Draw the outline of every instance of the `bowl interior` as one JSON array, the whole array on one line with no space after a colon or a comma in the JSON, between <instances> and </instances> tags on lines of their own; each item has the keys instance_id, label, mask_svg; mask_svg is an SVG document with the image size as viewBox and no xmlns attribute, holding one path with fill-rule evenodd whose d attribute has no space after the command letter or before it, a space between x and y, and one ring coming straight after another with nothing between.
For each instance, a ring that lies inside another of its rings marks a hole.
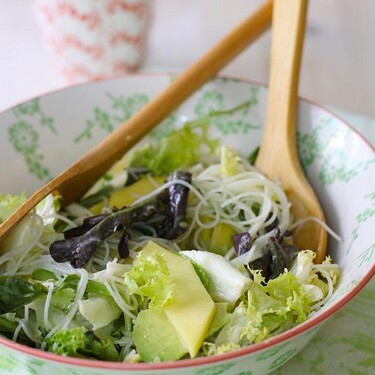
<instances>
[{"instance_id":1,"label":"bowl interior","mask_svg":"<svg viewBox=\"0 0 375 375\"><path fill-rule=\"evenodd\" d=\"M61 171L127 119L168 84L173 79L170 75L136 76L82 85L50 94L16 106L0 115L0 169L1 181L0 194L25 192L29 194ZM301 163L308 178L316 192L324 209L328 224L343 239L339 242L331 238L329 242L329 254L344 270L335 294L318 315L352 291L359 282L372 271L375 245L371 231L371 220L375 215L375 192L374 188L375 164L374 150L359 135L333 114L308 101L300 100L298 115L298 144ZM211 111L233 108L247 101L249 105L231 116L217 117L212 121L210 132L224 142L247 156L260 144L266 104L267 88L255 84L227 78L218 78L208 83L150 134L150 138L157 139L187 119L202 116Z\"/></svg>"}]
</instances>

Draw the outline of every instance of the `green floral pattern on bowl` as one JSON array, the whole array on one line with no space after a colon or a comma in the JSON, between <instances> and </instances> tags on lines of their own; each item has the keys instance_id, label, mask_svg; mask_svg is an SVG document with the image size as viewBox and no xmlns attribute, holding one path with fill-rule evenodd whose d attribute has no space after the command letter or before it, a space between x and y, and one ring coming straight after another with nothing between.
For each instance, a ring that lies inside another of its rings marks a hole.
<instances>
[{"instance_id":1,"label":"green floral pattern on bowl","mask_svg":"<svg viewBox=\"0 0 375 375\"><path fill-rule=\"evenodd\" d=\"M322 364L330 359L322 348L322 336L318 330L328 316L339 300L347 297L361 284L373 265L375 245L372 234L374 226L375 206L375 160L372 148L340 120L328 112L305 101L300 101L298 117L298 132L297 136L300 159L305 172L322 202L329 225L342 236L342 242L330 241L329 250L334 260L342 266L344 271L337 290L325 307L311 319L316 319L317 323L313 325L308 322L298 327L293 335L288 333L273 339L271 346L257 345L252 349L216 359L211 363L197 361L192 366L185 367L133 370L121 370L118 365L115 369L89 367L84 364L71 363L38 357L33 351L13 350L7 342L0 341L0 374L57 374L90 375L109 374L113 375L136 374L252 375L269 373L282 374L285 367L300 370L305 367L310 374L322 374ZM1 193L19 193L24 190L29 194L42 184L61 171L137 111L170 82L171 75L154 76L133 76L116 80L92 83L56 92L20 105L0 114L0 157L7 163L0 163L1 183ZM225 78L217 78L204 86L150 134L149 139L159 139L185 120L205 115L209 112L232 108L246 102L246 106L231 116L213 118L211 132L227 144L248 156L261 141L267 93L266 88L237 80ZM337 334L329 344L332 350L337 350L337 355L349 348L344 336ZM365 374L372 360L366 351L360 373ZM326 325L339 324L344 314L338 313ZM341 369L346 369L349 375L352 368L341 362ZM308 342L313 351L301 351ZM359 347L361 337L356 340ZM362 337L364 343L369 337Z\"/></svg>"}]
</instances>

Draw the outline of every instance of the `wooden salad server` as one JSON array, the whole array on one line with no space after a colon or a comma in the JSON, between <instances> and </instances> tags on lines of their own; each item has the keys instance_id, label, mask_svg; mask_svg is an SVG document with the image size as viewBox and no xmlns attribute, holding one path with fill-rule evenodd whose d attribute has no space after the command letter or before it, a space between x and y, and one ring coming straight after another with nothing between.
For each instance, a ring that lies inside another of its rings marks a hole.
<instances>
[{"instance_id":1,"label":"wooden salad server","mask_svg":"<svg viewBox=\"0 0 375 375\"><path fill-rule=\"evenodd\" d=\"M38 190L6 220L0 226L0 243L12 228L45 197L52 192L57 192L61 195L63 206L78 199L118 160L133 146L200 87L217 73L249 45L269 28L271 23L273 4L272 0L267 0L261 6L197 61L181 74L156 97L125 123L117 129L68 168Z\"/></svg>"},{"instance_id":2,"label":"wooden salad server","mask_svg":"<svg viewBox=\"0 0 375 375\"><path fill-rule=\"evenodd\" d=\"M264 135L256 162L256 167L269 178L280 182L292 205L291 210L294 220L313 218L325 222L324 215L317 198L313 190L305 177L299 162L296 143L296 128L298 97L297 97L299 74L308 2L307 0L274 0L272 25L271 61L267 109ZM310 249L316 252L315 262L319 263L325 258L327 243L327 233L317 221L307 220L293 234L293 240L300 249Z\"/></svg>"}]
</instances>

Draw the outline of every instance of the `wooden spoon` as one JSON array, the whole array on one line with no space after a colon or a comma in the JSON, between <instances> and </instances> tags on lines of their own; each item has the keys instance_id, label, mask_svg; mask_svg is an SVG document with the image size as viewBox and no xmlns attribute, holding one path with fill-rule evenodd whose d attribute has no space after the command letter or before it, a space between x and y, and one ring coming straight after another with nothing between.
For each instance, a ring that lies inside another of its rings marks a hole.
<instances>
[{"instance_id":1,"label":"wooden spoon","mask_svg":"<svg viewBox=\"0 0 375 375\"><path fill-rule=\"evenodd\" d=\"M64 205L80 198L92 185L102 175L135 144L200 87L217 73L252 42L268 29L271 23L273 3L269 0L259 7L255 12L232 31L201 58L180 75L160 94L137 113L128 121L116 130L66 170L38 190L17 210L5 221L0 226L0 242L4 239L8 232L45 197L52 192L57 192L62 196Z\"/></svg>"},{"instance_id":2,"label":"wooden spoon","mask_svg":"<svg viewBox=\"0 0 375 375\"><path fill-rule=\"evenodd\" d=\"M301 168L298 157L296 143L296 117L298 100L297 95L299 73L307 9L308 0L275 0L274 5L272 24L271 66L265 130L259 154L255 166L270 179L279 180L292 205L291 210L294 220L312 217L324 221L324 215L317 198L313 190L307 181ZM316 262L321 262L325 257L327 242L327 233L319 223L312 221L308 221L293 233L293 238L297 246L301 249L310 249L316 252Z\"/></svg>"}]
</instances>

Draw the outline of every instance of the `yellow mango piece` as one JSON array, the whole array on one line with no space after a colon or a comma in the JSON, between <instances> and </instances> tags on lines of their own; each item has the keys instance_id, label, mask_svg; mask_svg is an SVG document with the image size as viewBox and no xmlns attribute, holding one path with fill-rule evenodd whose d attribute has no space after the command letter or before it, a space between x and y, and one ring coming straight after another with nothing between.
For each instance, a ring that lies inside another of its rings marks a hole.
<instances>
[{"instance_id":1,"label":"yellow mango piece","mask_svg":"<svg viewBox=\"0 0 375 375\"><path fill-rule=\"evenodd\" d=\"M210 246L211 239L213 230L213 228L206 228L208 229L203 229L200 233L199 237L199 241L203 248L209 250ZM205 224L212 220L212 219L209 218L205 216L201 216L203 217L200 217L201 222Z\"/></svg>"},{"instance_id":2,"label":"yellow mango piece","mask_svg":"<svg viewBox=\"0 0 375 375\"><path fill-rule=\"evenodd\" d=\"M225 255L228 250L232 247L233 243L232 236L238 232L230 225L225 223L218 223L214 228L210 228L204 229L200 232L199 237L199 241L203 248L208 251L221 255ZM211 221L212 219L206 216L201 216L200 218L201 222L205 224ZM188 247L183 247L191 249L192 244L188 244Z\"/></svg>"},{"instance_id":3,"label":"yellow mango piece","mask_svg":"<svg viewBox=\"0 0 375 375\"><path fill-rule=\"evenodd\" d=\"M203 285L190 262L186 259L164 248L153 242L149 242L142 251L151 254L157 253L162 255L168 266L170 276L175 287L175 291L172 300L162 309L178 333L182 341L188 350L191 357L196 356L206 336L216 311L215 304Z\"/></svg>"},{"instance_id":4,"label":"yellow mango piece","mask_svg":"<svg viewBox=\"0 0 375 375\"><path fill-rule=\"evenodd\" d=\"M164 183L165 177L161 176L156 176L152 178L156 184L156 185L146 176L142 176L139 180L131 185L115 191L110 195L109 200L109 207L112 208L116 207L119 208L130 205L136 200L142 196L150 193L158 187Z\"/></svg>"},{"instance_id":5,"label":"yellow mango piece","mask_svg":"<svg viewBox=\"0 0 375 375\"><path fill-rule=\"evenodd\" d=\"M120 208L131 205L135 200L142 196L150 193L158 187L162 185L165 180L165 176L153 176L152 180L146 176L142 176L139 180L131 185L117 190L112 193L109 197L108 205L111 209L115 208ZM99 202L90 208L90 211L95 215L99 215L101 212L104 205L104 202Z\"/></svg>"},{"instance_id":6,"label":"yellow mango piece","mask_svg":"<svg viewBox=\"0 0 375 375\"><path fill-rule=\"evenodd\" d=\"M103 206L104 208L104 203L102 202L100 202L91 207L90 208L89 210L94 214L92 215L97 215L101 214L102 210Z\"/></svg>"},{"instance_id":7,"label":"yellow mango piece","mask_svg":"<svg viewBox=\"0 0 375 375\"><path fill-rule=\"evenodd\" d=\"M128 162L125 158L123 158L119 160L108 170L107 174L111 176L115 176L119 173L123 171L127 168Z\"/></svg>"},{"instance_id":8,"label":"yellow mango piece","mask_svg":"<svg viewBox=\"0 0 375 375\"><path fill-rule=\"evenodd\" d=\"M230 248L232 247L233 243L232 236L238 232L230 225L225 223L218 223L213 229L210 243L209 247L209 251L221 255L225 255Z\"/></svg>"}]
</instances>

